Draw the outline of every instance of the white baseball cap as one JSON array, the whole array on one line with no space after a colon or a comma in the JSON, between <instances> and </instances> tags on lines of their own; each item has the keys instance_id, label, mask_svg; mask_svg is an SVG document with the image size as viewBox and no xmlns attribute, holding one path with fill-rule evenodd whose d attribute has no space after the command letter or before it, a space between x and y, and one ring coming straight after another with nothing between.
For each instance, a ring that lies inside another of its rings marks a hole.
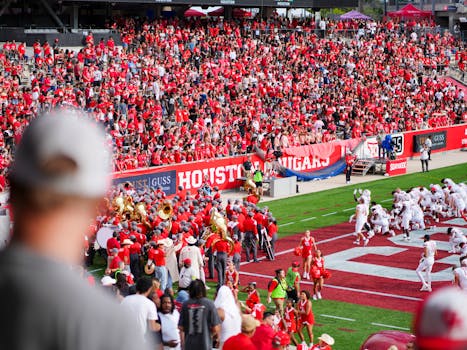
<instances>
[{"instance_id":1,"label":"white baseball cap","mask_svg":"<svg viewBox=\"0 0 467 350\"><path fill-rule=\"evenodd\" d=\"M111 277L106 275L107 276L102 277L101 282L102 285L105 286L110 286L115 284L116 282L116 280Z\"/></svg>"},{"instance_id":2,"label":"white baseball cap","mask_svg":"<svg viewBox=\"0 0 467 350\"><path fill-rule=\"evenodd\" d=\"M15 159L10 170L10 178L15 182L30 188L44 188L60 194L74 195L91 198L103 196L107 191L111 182L110 172L111 168L111 153L106 141L104 129L83 113L77 111L61 109L38 117L32 121L25 131L15 153ZM68 171L58 171L52 166L47 165L64 159L68 164L72 164L72 169Z\"/></svg>"},{"instance_id":3,"label":"white baseball cap","mask_svg":"<svg viewBox=\"0 0 467 350\"><path fill-rule=\"evenodd\" d=\"M424 302L416 316L415 325L416 344L418 349L423 350L463 350L467 349L467 292L461 290L455 287L445 287L431 294Z\"/></svg>"}]
</instances>

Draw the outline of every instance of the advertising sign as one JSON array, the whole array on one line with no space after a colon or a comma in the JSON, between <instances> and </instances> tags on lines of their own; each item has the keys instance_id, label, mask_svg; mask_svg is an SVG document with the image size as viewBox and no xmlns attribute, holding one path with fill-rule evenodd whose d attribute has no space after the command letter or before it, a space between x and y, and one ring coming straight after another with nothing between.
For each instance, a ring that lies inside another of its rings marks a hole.
<instances>
[{"instance_id":1,"label":"advertising sign","mask_svg":"<svg viewBox=\"0 0 467 350\"><path fill-rule=\"evenodd\" d=\"M430 148L433 150L437 150L446 148L447 142L446 144L447 136L447 131L440 131L436 132L432 132L414 135L413 138L413 152L418 153L428 137L431 136L432 147Z\"/></svg>"},{"instance_id":2,"label":"advertising sign","mask_svg":"<svg viewBox=\"0 0 467 350\"><path fill-rule=\"evenodd\" d=\"M393 160L388 160L386 163L386 172L389 176L400 175L405 174L407 171L407 161L406 157L401 159Z\"/></svg>"},{"instance_id":3,"label":"advertising sign","mask_svg":"<svg viewBox=\"0 0 467 350\"><path fill-rule=\"evenodd\" d=\"M137 190L143 189L149 187L156 188L159 186L161 186L164 192L168 195L175 194L176 190L176 170L170 170L172 171L149 172L138 175L131 176L118 178L114 178L113 183L118 184L128 182L130 182L134 187Z\"/></svg>"}]
</instances>

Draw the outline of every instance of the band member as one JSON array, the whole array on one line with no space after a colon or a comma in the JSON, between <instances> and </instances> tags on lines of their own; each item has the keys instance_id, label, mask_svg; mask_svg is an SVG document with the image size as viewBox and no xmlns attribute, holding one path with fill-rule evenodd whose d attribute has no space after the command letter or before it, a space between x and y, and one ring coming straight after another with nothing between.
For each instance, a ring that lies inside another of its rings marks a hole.
<instances>
[{"instance_id":1,"label":"band member","mask_svg":"<svg viewBox=\"0 0 467 350\"><path fill-rule=\"evenodd\" d=\"M304 271L303 274L303 278L305 279L309 279L310 277L310 270L312 258L313 253L316 249L315 239L311 236L311 234L309 230L307 230L301 240L299 245L302 250L303 266Z\"/></svg>"}]
</instances>

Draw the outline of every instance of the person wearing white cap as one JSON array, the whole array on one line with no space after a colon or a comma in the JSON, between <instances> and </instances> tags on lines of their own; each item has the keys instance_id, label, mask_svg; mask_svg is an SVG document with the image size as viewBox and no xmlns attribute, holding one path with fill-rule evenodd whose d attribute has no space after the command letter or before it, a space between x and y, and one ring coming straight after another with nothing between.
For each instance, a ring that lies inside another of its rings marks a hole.
<instances>
[{"instance_id":1,"label":"person wearing white cap","mask_svg":"<svg viewBox=\"0 0 467 350\"><path fill-rule=\"evenodd\" d=\"M204 260L199 247L196 245L197 241L196 237L191 236L186 239L188 245L182 248L179 255L179 267L182 267L184 263L184 260L189 259L191 262L191 266L194 272L195 279L201 278L205 283L204 277L204 273L201 273L201 271L204 267Z\"/></svg>"},{"instance_id":2,"label":"person wearing white cap","mask_svg":"<svg viewBox=\"0 0 467 350\"><path fill-rule=\"evenodd\" d=\"M315 345L310 348L310 350L332 350L332 346L335 343L334 338L333 338L329 335L325 333L324 333L317 339L319 340L318 344Z\"/></svg>"},{"instance_id":3,"label":"person wearing white cap","mask_svg":"<svg viewBox=\"0 0 467 350\"><path fill-rule=\"evenodd\" d=\"M85 116L71 111L56 111L50 114L36 117L26 129L16 150L15 159L9 172L11 191L10 200L15 219L12 241L8 247L0 253L0 273L2 277L0 307L4 319L9 321L0 329L0 349L62 349L73 350L102 349L148 349L153 347L145 342L127 312L114 300L100 290L91 288L79 275L73 274L69 267L82 264L82 242L90 221L95 218L97 205L102 200L110 185L110 164L111 156L103 130ZM24 281L34 284L34 293L24 293Z\"/></svg>"}]
</instances>

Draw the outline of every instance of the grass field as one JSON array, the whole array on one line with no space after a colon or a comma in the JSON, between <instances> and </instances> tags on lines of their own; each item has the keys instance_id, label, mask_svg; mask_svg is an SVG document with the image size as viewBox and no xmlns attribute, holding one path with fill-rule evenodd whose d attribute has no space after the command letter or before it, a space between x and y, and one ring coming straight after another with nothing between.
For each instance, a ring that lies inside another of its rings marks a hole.
<instances>
[{"instance_id":1,"label":"grass field","mask_svg":"<svg viewBox=\"0 0 467 350\"><path fill-rule=\"evenodd\" d=\"M450 177L456 182L467 180L467 163L455 166L434 170L427 173L419 173L406 175L393 178L387 178L358 185L317 192L269 202L262 204L267 205L278 221L279 227L279 235L283 237L312 229L333 225L346 221L353 212L355 205L352 194L354 188L370 189L372 193L372 199L386 206L390 206L391 192L398 187L404 189L422 185L427 186L431 183L439 183L441 178ZM313 301L313 306L316 323L314 330L315 341L322 333L330 333L335 339L337 343L333 346L333 350L358 350L363 341L372 333L382 330L398 330L409 331L413 317L411 313L402 312L329 300ZM103 260L96 257L95 264L89 268L96 276L100 278L103 272ZM208 292L208 297L214 299L215 283L207 282L211 288ZM266 292L260 289L261 299L265 304ZM239 293L239 300L245 300L247 296L243 293ZM271 312L273 305L267 305Z\"/></svg>"},{"instance_id":2,"label":"grass field","mask_svg":"<svg viewBox=\"0 0 467 350\"><path fill-rule=\"evenodd\" d=\"M267 206L277 220L279 227L279 238L311 229L329 226L347 221L350 215L354 213L355 203L353 196L353 189L358 188L371 190L371 199L387 207L390 207L391 192L396 188L407 189L411 187L422 185L426 187L433 183L439 183L442 178L450 178L457 182L467 180L467 163L434 170L427 173L416 173L390 178L386 178L353 186L347 186L334 189L295 196L290 198L262 203L261 206Z\"/></svg>"}]
</instances>

